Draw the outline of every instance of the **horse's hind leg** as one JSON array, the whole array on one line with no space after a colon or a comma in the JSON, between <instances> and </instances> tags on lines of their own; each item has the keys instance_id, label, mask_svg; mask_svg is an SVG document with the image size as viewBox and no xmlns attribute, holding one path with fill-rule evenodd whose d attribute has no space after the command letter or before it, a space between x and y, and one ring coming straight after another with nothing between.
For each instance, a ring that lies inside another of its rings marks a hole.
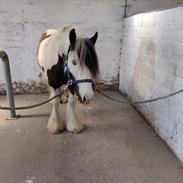
<instances>
[{"instance_id":1,"label":"horse's hind leg","mask_svg":"<svg viewBox=\"0 0 183 183\"><path fill-rule=\"evenodd\" d=\"M60 132L60 131L64 129L64 123L63 119L60 118L59 111L59 107L60 101L58 97L54 99L50 102L52 105L53 106L51 114L49 118L47 127L50 132L54 134L56 134ZM56 95L57 93L57 92L54 88L50 87L50 95L49 99L50 98Z\"/></svg>"},{"instance_id":2,"label":"horse's hind leg","mask_svg":"<svg viewBox=\"0 0 183 183\"><path fill-rule=\"evenodd\" d=\"M63 93L63 94L60 95L60 103L67 103L68 101L68 97L69 93L68 88L65 92L65 85L64 85L59 89L64 92Z\"/></svg>"},{"instance_id":3,"label":"horse's hind leg","mask_svg":"<svg viewBox=\"0 0 183 183\"><path fill-rule=\"evenodd\" d=\"M66 122L66 126L67 130L72 132L74 133L78 133L82 131L83 129L83 125L79 120L77 114L76 116L75 105L76 99L74 95L73 97L73 95L69 93L69 95L66 111L66 119L65 117Z\"/></svg>"}]
</instances>

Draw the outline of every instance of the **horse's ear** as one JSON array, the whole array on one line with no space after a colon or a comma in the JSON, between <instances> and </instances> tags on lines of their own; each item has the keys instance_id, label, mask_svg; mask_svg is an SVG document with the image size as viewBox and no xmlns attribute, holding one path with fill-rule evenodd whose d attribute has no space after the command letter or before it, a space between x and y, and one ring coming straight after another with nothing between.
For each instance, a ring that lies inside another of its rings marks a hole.
<instances>
[{"instance_id":1,"label":"horse's ear","mask_svg":"<svg viewBox=\"0 0 183 183\"><path fill-rule=\"evenodd\" d=\"M72 49L74 49L76 41L76 35L74 27L70 32L69 37L71 48Z\"/></svg>"},{"instance_id":2,"label":"horse's ear","mask_svg":"<svg viewBox=\"0 0 183 183\"><path fill-rule=\"evenodd\" d=\"M98 32L96 32L94 36L89 39L91 40L93 44L95 44L98 37Z\"/></svg>"}]
</instances>

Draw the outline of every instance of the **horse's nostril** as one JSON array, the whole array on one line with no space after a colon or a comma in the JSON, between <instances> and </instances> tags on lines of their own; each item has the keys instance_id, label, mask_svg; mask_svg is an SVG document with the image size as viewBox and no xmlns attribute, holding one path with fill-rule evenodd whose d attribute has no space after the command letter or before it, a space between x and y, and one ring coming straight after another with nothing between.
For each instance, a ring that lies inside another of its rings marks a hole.
<instances>
[{"instance_id":1,"label":"horse's nostril","mask_svg":"<svg viewBox=\"0 0 183 183\"><path fill-rule=\"evenodd\" d=\"M84 95L83 102L87 101L86 100L85 96Z\"/></svg>"}]
</instances>

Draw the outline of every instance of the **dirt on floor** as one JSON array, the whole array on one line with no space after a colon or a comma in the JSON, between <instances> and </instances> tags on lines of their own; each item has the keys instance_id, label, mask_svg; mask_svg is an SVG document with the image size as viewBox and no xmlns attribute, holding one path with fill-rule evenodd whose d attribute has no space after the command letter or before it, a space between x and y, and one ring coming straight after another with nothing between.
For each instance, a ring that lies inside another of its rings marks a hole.
<instances>
[{"instance_id":1,"label":"dirt on floor","mask_svg":"<svg viewBox=\"0 0 183 183\"><path fill-rule=\"evenodd\" d=\"M87 106L78 104L77 110L80 114L81 120L85 125L84 131L79 134L73 134L66 131L57 135L53 135L48 132L46 127L51 109L51 105L47 104L41 107L22 111L17 111L17 114L21 114L21 118L17 120L7 120L9 113L5 111L0 111L0 183L183 183L183 166L139 114L129 105L124 105L113 102L107 99L100 94L96 94L94 102ZM47 99L47 94L41 94L37 95L17 95L15 98L15 104L19 106L31 104ZM116 91L107 91L108 94L120 99L122 97ZM0 105L6 105L6 100L5 96L0 96ZM63 117L65 105L61 105L60 110Z\"/></svg>"}]
</instances>

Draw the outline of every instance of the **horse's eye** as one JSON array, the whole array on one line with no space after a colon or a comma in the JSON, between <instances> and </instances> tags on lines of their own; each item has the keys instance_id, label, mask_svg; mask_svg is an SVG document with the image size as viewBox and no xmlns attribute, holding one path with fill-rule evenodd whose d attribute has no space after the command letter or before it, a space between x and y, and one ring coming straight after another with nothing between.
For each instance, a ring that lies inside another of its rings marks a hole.
<instances>
[{"instance_id":1,"label":"horse's eye","mask_svg":"<svg viewBox=\"0 0 183 183\"><path fill-rule=\"evenodd\" d=\"M72 64L74 65L78 65L77 64L75 60L72 60Z\"/></svg>"}]
</instances>

